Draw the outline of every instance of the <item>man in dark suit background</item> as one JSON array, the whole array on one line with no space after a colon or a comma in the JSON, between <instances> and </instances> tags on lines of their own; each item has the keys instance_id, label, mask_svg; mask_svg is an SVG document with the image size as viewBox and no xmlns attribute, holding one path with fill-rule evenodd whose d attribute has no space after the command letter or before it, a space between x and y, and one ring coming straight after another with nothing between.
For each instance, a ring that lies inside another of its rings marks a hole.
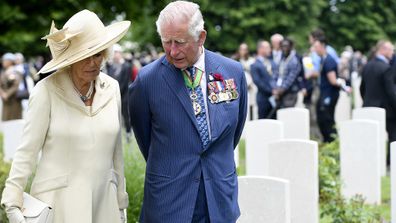
<instances>
[{"instance_id":1,"label":"man in dark suit background","mask_svg":"<svg viewBox=\"0 0 396 223\"><path fill-rule=\"evenodd\" d=\"M275 117L269 117L271 111L275 105L270 103L269 99L272 95L272 91L274 87L274 83L273 74L277 71L275 63L270 59L271 53L271 47L268 41L260 40L257 45L257 56L255 62L251 66L251 73L253 81L256 86L258 90L257 92L256 99L258 107L258 115L259 119L272 118Z\"/></svg>"},{"instance_id":2,"label":"man in dark suit background","mask_svg":"<svg viewBox=\"0 0 396 223\"><path fill-rule=\"evenodd\" d=\"M394 45L389 41L382 40L377 43L375 55L366 65L363 69L362 76L362 81L360 89L363 100L363 107L380 107L386 109L386 127L388 134L388 142L396 141L396 103L395 68L390 69L390 61L393 57L394 51ZM390 162L389 145L388 148L387 163L389 167Z\"/></svg>"},{"instance_id":3,"label":"man in dark suit background","mask_svg":"<svg viewBox=\"0 0 396 223\"><path fill-rule=\"evenodd\" d=\"M204 49L203 45L206 37L202 15L197 4L184 1L177 1L168 4L161 12L157 21L157 28L165 52L164 56L142 68L137 78L130 87L129 99L131 123L140 149L147 163L143 204L140 222L145 223L207 223L211 222L234 223L239 216L237 176L234 159L234 150L240 139L247 113L247 89L245 75L240 63Z\"/></svg>"}]
</instances>

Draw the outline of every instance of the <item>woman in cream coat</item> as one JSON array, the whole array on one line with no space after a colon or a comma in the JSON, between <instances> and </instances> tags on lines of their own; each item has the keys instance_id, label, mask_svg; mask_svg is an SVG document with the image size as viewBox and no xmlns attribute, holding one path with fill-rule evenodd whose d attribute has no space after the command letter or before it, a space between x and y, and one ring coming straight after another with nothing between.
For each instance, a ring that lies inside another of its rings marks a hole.
<instances>
[{"instance_id":1,"label":"woman in cream coat","mask_svg":"<svg viewBox=\"0 0 396 223\"><path fill-rule=\"evenodd\" d=\"M128 205L128 197L125 191L124 171L121 140L121 108L119 88L117 81L100 72L101 65L105 59L108 49L125 35L130 25L129 21L119 22L105 27L96 14L87 10L83 10L69 19L61 30L57 30L53 24L49 35L43 38L47 39L53 58L38 72L43 73L58 70L36 85L29 99L29 107L25 124L22 142L15 155L2 197L1 202L5 207L10 223L16 223L25 222L21 210L23 206L23 192L29 177L34 169L39 152L41 151L41 158L38 163L30 194L51 206L54 212L53 223L113 223L125 221L124 211Z\"/></svg>"}]
</instances>

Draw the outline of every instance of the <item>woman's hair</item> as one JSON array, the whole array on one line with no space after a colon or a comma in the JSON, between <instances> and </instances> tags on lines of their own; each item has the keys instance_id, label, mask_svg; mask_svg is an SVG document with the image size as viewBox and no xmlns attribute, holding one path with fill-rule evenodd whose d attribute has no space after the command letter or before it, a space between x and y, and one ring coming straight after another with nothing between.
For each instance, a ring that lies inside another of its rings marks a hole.
<instances>
[{"instance_id":1,"label":"woman's hair","mask_svg":"<svg viewBox=\"0 0 396 223\"><path fill-rule=\"evenodd\" d=\"M188 21L189 23L189 28L188 30L190 35L197 41L199 38L200 33L204 30L204 23L202 14L199 9L199 5L191 2L181 1L176 1L169 4L161 11L159 16L156 22L157 30L158 33L161 37L161 29L163 24L170 23L175 20Z\"/></svg>"}]
</instances>

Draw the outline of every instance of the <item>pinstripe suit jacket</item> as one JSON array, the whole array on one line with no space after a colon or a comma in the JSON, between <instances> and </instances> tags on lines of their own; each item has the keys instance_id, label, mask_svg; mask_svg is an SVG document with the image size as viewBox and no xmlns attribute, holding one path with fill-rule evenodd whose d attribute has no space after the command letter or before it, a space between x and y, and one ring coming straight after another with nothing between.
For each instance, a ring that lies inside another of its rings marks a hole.
<instances>
[{"instance_id":1,"label":"pinstripe suit jacket","mask_svg":"<svg viewBox=\"0 0 396 223\"><path fill-rule=\"evenodd\" d=\"M238 192L233 150L239 141L246 117L247 99L246 82L242 67L239 63L209 51L205 50L205 75L219 73L226 79L234 78L240 97L228 103L211 104L208 100L211 134L211 141L206 147L202 145L188 90L184 83L181 71L172 65L163 57L142 68L136 80L130 87L129 97L130 103L130 116L135 135L140 149L147 162L143 205L141 215L141 222L154 223L185 223L191 222L198 190L201 173L203 174L210 218L213 223L222 223L235 222L240 214L237 197Z\"/></svg>"}]
</instances>

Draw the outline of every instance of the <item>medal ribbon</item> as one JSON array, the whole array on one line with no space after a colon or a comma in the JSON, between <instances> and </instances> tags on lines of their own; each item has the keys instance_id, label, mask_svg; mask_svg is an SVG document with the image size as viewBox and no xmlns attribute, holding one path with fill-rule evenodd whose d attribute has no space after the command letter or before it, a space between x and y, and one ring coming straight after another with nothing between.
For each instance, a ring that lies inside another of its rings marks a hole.
<instances>
[{"instance_id":1,"label":"medal ribbon","mask_svg":"<svg viewBox=\"0 0 396 223\"><path fill-rule=\"evenodd\" d=\"M187 87L192 88L190 89L195 89L200 84L202 77L203 73L204 72L199 69L196 69L196 74L194 80L191 79L190 75L189 75L187 70L183 70L183 75L184 81Z\"/></svg>"}]
</instances>

